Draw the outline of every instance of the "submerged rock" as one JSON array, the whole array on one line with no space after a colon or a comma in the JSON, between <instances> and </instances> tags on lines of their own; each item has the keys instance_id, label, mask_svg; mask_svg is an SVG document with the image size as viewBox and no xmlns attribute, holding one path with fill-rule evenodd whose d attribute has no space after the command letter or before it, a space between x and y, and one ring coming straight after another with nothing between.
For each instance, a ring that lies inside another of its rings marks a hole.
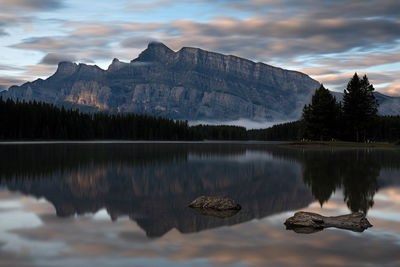
<instances>
[{"instance_id":1,"label":"submerged rock","mask_svg":"<svg viewBox=\"0 0 400 267\"><path fill-rule=\"evenodd\" d=\"M357 232L362 232L366 229L373 226L369 222L365 216L365 214L357 212L355 213L345 215L330 217L326 217L316 213L306 212L301 211L296 213L291 217L286 220L284 224L285 224L288 230L293 230L298 233L313 233L329 227L334 227L342 229L351 230Z\"/></svg>"},{"instance_id":2,"label":"submerged rock","mask_svg":"<svg viewBox=\"0 0 400 267\"><path fill-rule=\"evenodd\" d=\"M240 210L241 206L233 200L229 198L225 197L218 197L202 196L197 198L189 204L189 207L196 209L204 209L221 211L232 210Z\"/></svg>"}]
</instances>

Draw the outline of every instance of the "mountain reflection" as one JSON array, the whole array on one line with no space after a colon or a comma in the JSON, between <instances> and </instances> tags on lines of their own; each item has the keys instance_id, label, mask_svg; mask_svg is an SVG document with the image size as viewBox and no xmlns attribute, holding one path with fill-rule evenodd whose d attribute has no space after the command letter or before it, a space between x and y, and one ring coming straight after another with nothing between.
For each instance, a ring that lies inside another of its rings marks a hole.
<instances>
[{"instance_id":1,"label":"mountain reflection","mask_svg":"<svg viewBox=\"0 0 400 267\"><path fill-rule=\"evenodd\" d=\"M399 152L390 151L346 150L340 151L291 149L268 145L220 144L51 144L47 145L10 145L0 146L0 172L1 184L10 190L37 197L43 197L53 204L59 217L67 217L77 214L94 213L105 207L112 220L116 220L121 216L128 216L144 229L149 237L161 236L174 227L183 233L195 232L224 225L232 225L284 211L295 210L308 206L313 200L313 196L322 204L328 201L333 192L339 188L343 189L345 200L350 210L366 212L373 204L373 198L378 188L378 178L381 168L399 168ZM242 210L232 217L224 219L201 215L187 208L187 204L200 195L228 196L241 204ZM389 185L393 180L383 181L383 185Z\"/></svg>"},{"instance_id":2,"label":"mountain reflection","mask_svg":"<svg viewBox=\"0 0 400 267\"><path fill-rule=\"evenodd\" d=\"M57 215L61 217L68 217L76 214L93 213L105 208L113 221L122 216L128 216L142 227L150 237L161 236L174 227L185 234L224 225L231 225L283 211L300 208L308 205L313 199L309 191L302 181L299 166L294 163L280 160L275 162L266 152L251 151L244 145L190 144L112 144L82 145L1 146L1 157L0 162L2 183L10 190L37 197L43 197L54 205ZM229 196L241 204L242 210L233 217L223 219L200 215L186 206L199 195Z\"/></svg>"}]
</instances>

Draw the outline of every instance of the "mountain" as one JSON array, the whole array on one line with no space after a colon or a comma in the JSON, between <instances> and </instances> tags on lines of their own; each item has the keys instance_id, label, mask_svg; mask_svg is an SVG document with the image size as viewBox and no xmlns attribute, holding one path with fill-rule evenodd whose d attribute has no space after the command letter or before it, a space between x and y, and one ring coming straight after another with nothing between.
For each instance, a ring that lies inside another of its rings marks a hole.
<instances>
[{"instance_id":1,"label":"mountain","mask_svg":"<svg viewBox=\"0 0 400 267\"><path fill-rule=\"evenodd\" d=\"M78 108L83 111L96 111L149 114L192 121L227 122L242 119L260 122L294 120L300 118L303 106L311 101L311 96L319 85L317 81L302 73L279 68L230 55L224 55L196 48L184 47L176 52L161 43L152 42L136 59L127 64L115 58L106 71L96 66L66 62L60 62L57 71L45 80L40 79L17 86L10 87L8 91L0 92L0 97L7 98L42 101L70 108ZM400 110L400 98L376 94L381 105L380 114L398 114Z\"/></svg>"},{"instance_id":2,"label":"mountain","mask_svg":"<svg viewBox=\"0 0 400 267\"><path fill-rule=\"evenodd\" d=\"M0 94L4 98L44 101L69 107L77 107L84 110L94 110L112 112L125 112L144 113L164 116L176 119L225 121L247 119L256 121L279 120L298 117L304 104L318 86L319 83L303 73L287 70L229 55L224 55L195 48L185 47L175 53L164 44L152 42L136 59L127 64L115 58L107 70L94 66L64 62L59 63L57 71L45 81L41 79L18 86L13 86Z\"/></svg>"},{"instance_id":3,"label":"mountain","mask_svg":"<svg viewBox=\"0 0 400 267\"><path fill-rule=\"evenodd\" d=\"M388 96L378 92L374 92L374 94L379 104L378 113L378 114L383 115L400 115L400 97L398 97ZM335 92L331 91L332 95L333 94L337 100L341 102L343 99L344 94L340 92Z\"/></svg>"}]
</instances>

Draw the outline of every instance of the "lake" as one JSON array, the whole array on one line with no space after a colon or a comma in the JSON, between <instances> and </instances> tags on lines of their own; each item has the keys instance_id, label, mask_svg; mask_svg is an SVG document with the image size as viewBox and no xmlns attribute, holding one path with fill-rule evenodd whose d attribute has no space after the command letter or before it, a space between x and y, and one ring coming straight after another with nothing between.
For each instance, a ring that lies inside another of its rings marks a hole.
<instances>
[{"instance_id":1,"label":"lake","mask_svg":"<svg viewBox=\"0 0 400 267\"><path fill-rule=\"evenodd\" d=\"M132 143L94 142L90 143L54 143L6 144L0 145L0 265L15 266L321 266L400 266L400 150L382 149L305 148L285 147L269 143ZM310 211L331 216L363 211L374 226L361 233L332 228L309 234L300 234L285 228L284 221L298 210ZM189 202L201 195L226 196L240 202L242 209L231 217L223 218L202 215L187 207Z\"/></svg>"}]
</instances>

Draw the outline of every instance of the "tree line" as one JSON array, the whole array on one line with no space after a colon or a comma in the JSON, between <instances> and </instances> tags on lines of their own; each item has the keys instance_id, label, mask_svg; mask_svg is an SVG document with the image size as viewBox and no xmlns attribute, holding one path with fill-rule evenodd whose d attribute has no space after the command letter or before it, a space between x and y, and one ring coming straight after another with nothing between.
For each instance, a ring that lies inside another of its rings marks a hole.
<instances>
[{"instance_id":1,"label":"tree line","mask_svg":"<svg viewBox=\"0 0 400 267\"><path fill-rule=\"evenodd\" d=\"M334 96L322 85L316 91L312 98L311 104L305 106L303 110L304 132L303 134L305 138L321 140L340 139L359 142L363 141L365 142L374 138L373 130L377 124L378 120L377 114L379 105L374 94L374 87L370 84L366 74L361 78L355 73L348 83L345 90L342 103L337 102Z\"/></svg>"},{"instance_id":2,"label":"tree line","mask_svg":"<svg viewBox=\"0 0 400 267\"><path fill-rule=\"evenodd\" d=\"M377 115L379 104L374 95L374 86L369 81L366 75L361 78L355 73L348 83L344 91L343 102L338 102L328 89L321 84L312 97L311 103L304 106L301 120L293 122L277 125L267 129L252 131L256 139L275 140L301 140L301 139L322 141L339 140L360 142L379 141L389 141L391 142L400 140L400 116L381 116Z\"/></svg>"},{"instance_id":3,"label":"tree line","mask_svg":"<svg viewBox=\"0 0 400 267\"><path fill-rule=\"evenodd\" d=\"M84 113L77 110L60 108L52 104L37 102L14 101L10 99L4 100L0 97L0 140L173 140L247 140L247 132L244 127L232 126L217 126L205 125L189 126L187 121L174 120L166 118L140 114L128 114Z\"/></svg>"}]
</instances>

